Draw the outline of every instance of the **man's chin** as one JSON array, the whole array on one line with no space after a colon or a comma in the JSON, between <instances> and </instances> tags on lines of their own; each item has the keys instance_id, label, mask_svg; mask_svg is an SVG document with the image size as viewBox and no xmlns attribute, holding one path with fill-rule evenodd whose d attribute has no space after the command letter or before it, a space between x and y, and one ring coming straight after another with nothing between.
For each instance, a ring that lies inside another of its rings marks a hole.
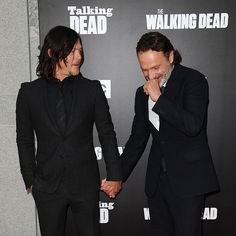
<instances>
[{"instance_id":1,"label":"man's chin","mask_svg":"<svg viewBox=\"0 0 236 236\"><path fill-rule=\"evenodd\" d=\"M72 76L76 76L79 75L80 71L81 70L76 70L78 71L72 71L71 74Z\"/></svg>"}]
</instances>

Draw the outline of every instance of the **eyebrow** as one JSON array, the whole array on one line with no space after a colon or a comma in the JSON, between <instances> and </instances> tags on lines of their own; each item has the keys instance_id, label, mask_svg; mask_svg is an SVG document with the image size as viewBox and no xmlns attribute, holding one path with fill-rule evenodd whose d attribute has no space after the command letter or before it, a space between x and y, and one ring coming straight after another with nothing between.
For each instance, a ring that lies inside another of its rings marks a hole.
<instances>
[{"instance_id":1,"label":"eyebrow","mask_svg":"<svg viewBox=\"0 0 236 236\"><path fill-rule=\"evenodd\" d=\"M155 69L156 67L160 67L160 63L159 65L151 66L153 67L147 69L143 69L141 70L146 70Z\"/></svg>"}]
</instances>

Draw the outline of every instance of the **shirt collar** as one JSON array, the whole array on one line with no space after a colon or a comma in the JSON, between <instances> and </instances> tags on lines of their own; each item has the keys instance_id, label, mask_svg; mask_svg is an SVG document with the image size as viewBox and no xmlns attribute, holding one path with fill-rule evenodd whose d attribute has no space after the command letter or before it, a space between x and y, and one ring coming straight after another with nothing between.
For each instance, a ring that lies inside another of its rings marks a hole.
<instances>
[{"instance_id":1,"label":"shirt collar","mask_svg":"<svg viewBox=\"0 0 236 236\"><path fill-rule=\"evenodd\" d=\"M51 78L47 81L52 84L57 84L64 83L62 84L66 83L71 82L75 79L75 76L69 76L67 77L63 80L61 81L58 79L54 77Z\"/></svg>"}]
</instances>

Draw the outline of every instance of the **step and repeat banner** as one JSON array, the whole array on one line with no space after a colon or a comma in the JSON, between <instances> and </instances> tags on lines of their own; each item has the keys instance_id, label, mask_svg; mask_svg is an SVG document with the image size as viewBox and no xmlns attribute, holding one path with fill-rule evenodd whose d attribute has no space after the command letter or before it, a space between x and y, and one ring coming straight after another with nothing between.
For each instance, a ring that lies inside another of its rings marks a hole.
<instances>
[{"instance_id":1,"label":"step and repeat banner","mask_svg":"<svg viewBox=\"0 0 236 236\"><path fill-rule=\"evenodd\" d=\"M88 78L100 80L109 103L114 125L117 135L120 153L122 153L125 144L129 136L134 112L134 99L136 89L145 82L137 61L135 49L137 42L143 33L156 30L166 35L183 56L183 65L194 68L204 73L208 80L210 91L210 100L208 118L208 136L214 162L221 186L221 192L213 194L207 197L202 217L205 235L218 236L226 235L231 236L236 235L235 219L236 221L236 200L236 153L235 149L236 131L235 125L236 117L236 98L235 94L236 84L236 68L235 64L236 52L235 45L236 5L234 0L223 1L217 0L213 1L173 0L168 1L154 0L137 1L129 0L121 0L117 1L105 0L82 1L74 0L69 1L59 0L38 0L39 10L40 40L41 44L49 29L57 25L64 25L76 30L82 36L85 56L85 60L81 70L83 75ZM119 236L124 235L147 235L149 230L150 218L146 197L144 193L144 183L147 161L150 145L148 145L142 158L127 182L123 186L123 190L115 200L111 200L101 193L100 205L100 220L103 235ZM101 172L101 177L105 177L105 172L101 148L95 131L94 145ZM73 235L73 226L71 217L69 212L67 235Z\"/></svg>"}]
</instances>

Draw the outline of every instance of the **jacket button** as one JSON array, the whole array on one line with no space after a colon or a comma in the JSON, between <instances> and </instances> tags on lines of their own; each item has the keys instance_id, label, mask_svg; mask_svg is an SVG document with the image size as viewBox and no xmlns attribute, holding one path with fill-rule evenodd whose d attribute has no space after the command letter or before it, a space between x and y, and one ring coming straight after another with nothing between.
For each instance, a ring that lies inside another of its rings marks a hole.
<instances>
[{"instance_id":1,"label":"jacket button","mask_svg":"<svg viewBox=\"0 0 236 236\"><path fill-rule=\"evenodd\" d=\"M160 141L160 144L163 145L165 144L165 141Z\"/></svg>"}]
</instances>

